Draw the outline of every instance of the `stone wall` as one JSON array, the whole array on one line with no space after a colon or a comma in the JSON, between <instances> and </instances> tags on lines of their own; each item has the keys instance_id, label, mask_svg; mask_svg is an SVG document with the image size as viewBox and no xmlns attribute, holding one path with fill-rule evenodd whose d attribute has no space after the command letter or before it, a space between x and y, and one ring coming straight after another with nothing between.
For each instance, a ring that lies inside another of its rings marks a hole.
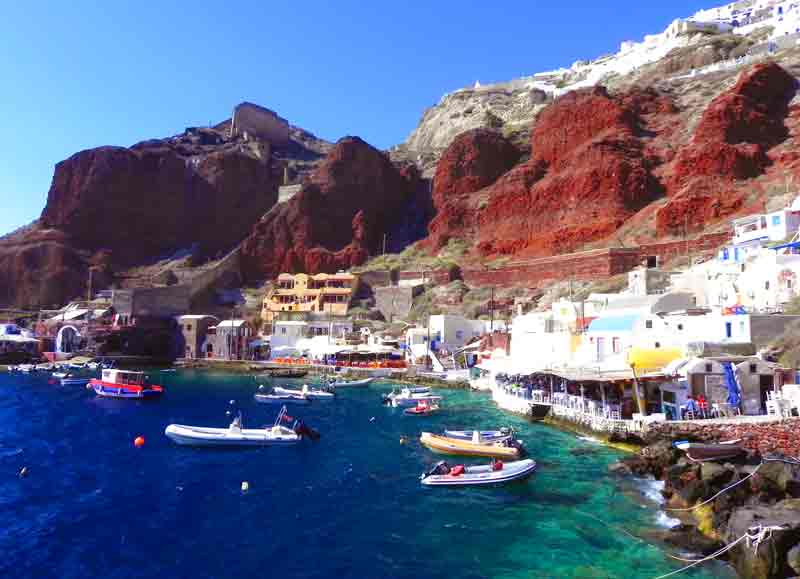
<instances>
[{"instance_id":1,"label":"stone wall","mask_svg":"<svg viewBox=\"0 0 800 579\"><path fill-rule=\"evenodd\" d=\"M650 424L649 433L672 440L687 439L706 442L716 442L739 439L743 439L743 446L762 455L767 455L776 453L794 457L800 457L800 438L797 434L800 430L800 418L796 417L780 420L753 422L745 418L725 423L718 421L682 421Z\"/></svg>"},{"instance_id":2,"label":"stone wall","mask_svg":"<svg viewBox=\"0 0 800 579\"><path fill-rule=\"evenodd\" d=\"M263 107L250 103L245 102L238 105L234 109L231 127L231 137L249 136L268 141L276 145L286 145L289 141L289 125L286 120L278 116L275 112Z\"/></svg>"},{"instance_id":3,"label":"stone wall","mask_svg":"<svg viewBox=\"0 0 800 579\"><path fill-rule=\"evenodd\" d=\"M406 318L410 313L414 297L421 293L422 286L410 287L387 286L389 287L382 287L374 288L374 293L376 306L386 321Z\"/></svg>"},{"instance_id":4,"label":"stone wall","mask_svg":"<svg viewBox=\"0 0 800 579\"><path fill-rule=\"evenodd\" d=\"M432 283L438 285L445 285L459 278L459 270L441 269L435 270L407 270L399 271L397 275L397 280L400 285L412 285L416 282L423 284Z\"/></svg>"},{"instance_id":5,"label":"stone wall","mask_svg":"<svg viewBox=\"0 0 800 579\"><path fill-rule=\"evenodd\" d=\"M505 287L520 285L531 287L543 286L556 281L569 279L591 281L627 272L640 265L650 256L656 256L662 263L680 256L691 254L695 256L712 254L720 246L728 241L731 236L727 233L707 235L686 241L677 241L651 244L629 248L607 248L521 261L516 261L495 269L462 269L462 278L469 285L491 285Z\"/></svg>"},{"instance_id":6,"label":"stone wall","mask_svg":"<svg viewBox=\"0 0 800 579\"><path fill-rule=\"evenodd\" d=\"M190 288L184 284L178 286L151 288L140 288L128 290L115 290L112 304L116 312L124 315L164 318L169 318L187 313L190 307Z\"/></svg>"}]
</instances>

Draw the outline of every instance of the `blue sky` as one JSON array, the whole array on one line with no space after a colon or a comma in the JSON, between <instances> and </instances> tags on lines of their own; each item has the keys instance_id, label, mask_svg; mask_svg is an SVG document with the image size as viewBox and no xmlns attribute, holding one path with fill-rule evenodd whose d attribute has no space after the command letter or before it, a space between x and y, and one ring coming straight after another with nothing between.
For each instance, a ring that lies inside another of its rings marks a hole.
<instances>
[{"instance_id":1,"label":"blue sky","mask_svg":"<svg viewBox=\"0 0 800 579\"><path fill-rule=\"evenodd\" d=\"M224 120L236 103L247 100L272 108L291 122L329 140L355 134L382 149L402 141L413 130L425 108L437 102L443 93L474 83L507 80L615 51L622 39L640 40L644 34L660 32L671 20L717 4L695 0L660 2L621 0L558 2L533 0L494 2L449 1L388 2L374 1L296 2L268 1L216 2L172 0L41 2L0 1L0 103L4 104L0 148L0 235L37 218L45 203L54 165L79 150L108 144L128 146L143 139L173 135L191 126Z\"/></svg>"}]
</instances>

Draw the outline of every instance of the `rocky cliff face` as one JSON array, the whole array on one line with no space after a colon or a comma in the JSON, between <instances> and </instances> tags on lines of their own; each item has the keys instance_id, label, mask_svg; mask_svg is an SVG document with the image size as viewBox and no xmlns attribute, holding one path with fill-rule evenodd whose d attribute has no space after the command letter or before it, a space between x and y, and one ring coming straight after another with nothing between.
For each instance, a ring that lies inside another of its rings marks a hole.
<instances>
[{"instance_id":1,"label":"rocky cliff face","mask_svg":"<svg viewBox=\"0 0 800 579\"><path fill-rule=\"evenodd\" d=\"M450 238L466 238L476 229L478 212L469 195L492 184L495 180L514 166L521 156L521 152L499 133L484 129L475 129L463 133L457 137L443 155L438 163L434 179L432 196L436 215L430 224L427 244L432 250L437 250L445 246Z\"/></svg>"},{"instance_id":2,"label":"rocky cliff face","mask_svg":"<svg viewBox=\"0 0 800 579\"><path fill-rule=\"evenodd\" d=\"M746 188L774 164L769 151L793 136L786 124L796 79L776 63L764 63L745 70L733 86L719 94L703 109L698 122L692 127L693 110L682 106L674 91L636 88L611 94L603 86L569 92L541 111L532 126L530 158L501 176L496 171L507 159L501 152L485 147L483 163L475 164L469 179L447 179L448 174L459 174L465 146L460 136L446 151L438 163L434 198L438 212L431 225L430 247L439 248L443 240L458 237L469 239L477 224L477 250L484 255L539 256L576 250L591 242L615 241L621 228L629 222L662 237L682 232L687 222L696 228L708 226L745 208L754 194ZM797 159L784 150L778 158L794 167Z\"/></svg>"},{"instance_id":3,"label":"rocky cliff face","mask_svg":"<svg viewBox=\"0 0 800 579\"><path fill-rule=\"evenodd\" d=\"M173 146L143 144L132 148L104 147L80 152L57 165L41 222L43 226L64 231L78 248L108 248L118 264L135 264L143 259L194 246L207 255L232 248L244 236L259 216L266 212L277 200L277 179L272 175L269 159L259 159L239 149L216 151L200 156L183 156Z\"/></svg>"},{"instance_id":4,"label":"rocky cliff face","mask_svg":"<svg viewBox=\"0 0 800 579\"><path fill-rule=\"evenodd\" d=\"M242 245L242 257L245 276L251 280L269 278L283 271L330 272L359 265L380 249L383 236L402 216L402 209L416 189L417 174L413 169L403 173L389 160L388 156L356 137L348 137L339 141L297 194L291 200L274 208L255 226Z\"/></svg>"},{"instance_id":5,"label":"rocky cliff face","mask_svg":"<svg viewBox=\"0 0 800 579\"><path fill-rule=\"evenodd\" d=\"M328 144L295 127L290 127L290 142L275 146L258 140L229 137L226 123L214 128L191 128L179 136L142 142L129 148L103 147L82 151L57 164L46 204L38 223L15 235L0 239L0 304L54 305L83 294L89 268L100 256L109 284L115 273L153 262L179 252L192 255L195 264L235 248L258 221L277 202L277 191L286 166L298 179L318 165ZM96 287L103 287L104 277L96 275Z\"/></svg>"}]
</instances>

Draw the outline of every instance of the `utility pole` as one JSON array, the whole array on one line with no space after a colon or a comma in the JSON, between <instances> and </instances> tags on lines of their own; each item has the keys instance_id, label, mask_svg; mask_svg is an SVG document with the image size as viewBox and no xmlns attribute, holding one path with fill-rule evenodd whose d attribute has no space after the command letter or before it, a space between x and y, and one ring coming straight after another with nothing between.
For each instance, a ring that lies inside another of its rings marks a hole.
<instances>
[{"instance_id":1,"label":"utility pole","mask_svg":"<svg viewBox=\"0 0 800 579\"><path fill-rule=\"evenodd\" d=\"M430 356L430 316L430 312L428 316L427 326L427 330L426 351L426 370L428 365L429 365L431 361Z\"/></svg>"},{"instance_id":2,"label":"utility pole","mask_svg":"<svg viewBox=\"0 0 800 579\"><path fill-rule=\"evenodd\" d=\"M686 252L687 266L690 270L691 266L689 252L688 229L688 222L689 218L687 213L685 216L684 231L685 250Z\"/></svg>"},{"instance_id":3,"label":"utility pole","mask_svg":"<svg viewBox=\"0 0 800 579\"><path fill-rule=\"evenodd\" d=\"M384 232L383 239L382 254L384 255L386 254L386 250L387 234L385 233Z\"/></svg>"},{"instance_id":4,"label":"utility pole","mask_svg":"<svg viewBox=\"0 0 800 579\"><path fill-rule=\"evenodd\" d=\"M491 288L490 309L490 333L493 333L494 313L494 293L495 289L493 285Z\"/></svg>"}]
</instances>

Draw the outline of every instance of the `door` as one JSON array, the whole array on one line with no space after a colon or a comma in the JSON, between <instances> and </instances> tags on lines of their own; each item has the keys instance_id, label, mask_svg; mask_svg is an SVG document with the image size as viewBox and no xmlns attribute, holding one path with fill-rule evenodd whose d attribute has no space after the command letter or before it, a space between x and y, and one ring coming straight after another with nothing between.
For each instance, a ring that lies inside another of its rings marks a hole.
<instances>
[{"instance_id":1,"label":"door","mask_svg":"<svg viewBox=\"0 0 800 579\"><path fill-rule=\"evenodd\" d=\"M725 330L726 338L731 338L732 336L732 322L725 322Z\"/></svg>"}]
</instances>

